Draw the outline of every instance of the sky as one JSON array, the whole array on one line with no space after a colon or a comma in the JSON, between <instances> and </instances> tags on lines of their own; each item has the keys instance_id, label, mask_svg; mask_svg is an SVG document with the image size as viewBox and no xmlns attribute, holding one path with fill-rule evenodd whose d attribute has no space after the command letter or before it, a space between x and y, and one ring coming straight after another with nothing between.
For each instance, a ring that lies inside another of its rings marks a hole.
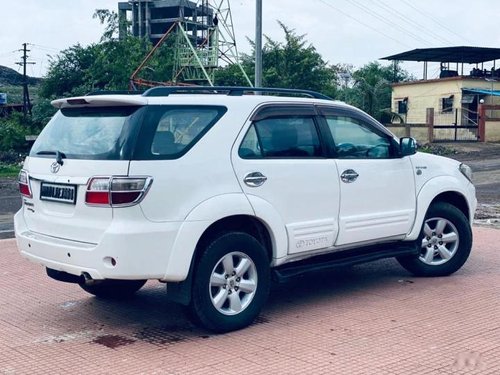
<instances>
[{"instance_id":1,"label":"sky","mask_svg":"<svg viewBox=\"0 0 500 375\"><path fill-rule=\"evenodd\" d=\"M500 32L498 26L498 17L500 13L500 1L488 0L449 0L445 1L425 0L263 0L263 33L274 40L283 41L283 34L278 24L278 20L305 37L330 64L353 64L356 68L390 55L417 48L459 46L463 45L500 48ZM0 64L21 72L21 68L14 63L20 60L22 44L28 43L30 61L37 63L28 67L28 75L42 77L49 67L50 56L56 56L60 51L78 43L84 46L98 42L103 30L97 19L92 18L95 9L103 8L117 10L118 0L0 0L2 19L0 26ZM250 46L246 38L255 39L255 0L229 0L232 12L239 52L250 52ZM404 68L418 78L422 77L423 63L404 63ZM429 76L437 76L440 65L429 65Z\"/></svg>"}]
</instances>

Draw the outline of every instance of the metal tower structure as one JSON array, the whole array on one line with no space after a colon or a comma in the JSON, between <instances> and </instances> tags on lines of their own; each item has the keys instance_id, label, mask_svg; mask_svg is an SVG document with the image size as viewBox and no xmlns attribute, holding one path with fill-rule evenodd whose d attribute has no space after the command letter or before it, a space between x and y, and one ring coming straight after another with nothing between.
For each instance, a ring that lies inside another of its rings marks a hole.
<instances>
[{"instance_id":1,"label":"metal tower structure","mask_svg":"<svg viewBox=\"0 0 500 375\"><path fill-rule=\"evenodd\" d=\"M253 86L239 62L232 17L229 0L198 0L197 2L185 0L162 0L154 1L135 0L129 2L135 15L141 20L137 26L132 17L132 32L141 31L141 36L149 36L156 44L133 74L131 78L131 87L177 84L200 85L214 85L214 72L222 64L237 64L249 85ZM145 68L158 49L167 40L173 40L174 65L172 75L168 82L159 82L141 79L140 72ZM159 39L158 28L163 27L164 32ZM150 34L144 35L144 30L148 30ZM139 25L149 25L146 27L139 27Z\"/></svg>"}]
</instances>

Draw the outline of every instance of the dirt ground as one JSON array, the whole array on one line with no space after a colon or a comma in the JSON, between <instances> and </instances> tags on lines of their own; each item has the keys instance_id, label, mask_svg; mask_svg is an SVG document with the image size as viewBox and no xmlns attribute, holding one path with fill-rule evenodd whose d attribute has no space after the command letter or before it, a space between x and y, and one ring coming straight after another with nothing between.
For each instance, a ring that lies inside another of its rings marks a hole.
<instances>
[{"instance_id":1,"label":"dirt ground","mask_svg":"<svg viewBox=\"0 0 500 375\"><path fill-rule=\"evenodd\" d=\"M476 224L481 225L492 226L500 228L500 143L439 143L424 147L436 154L452 158L470 165L474 173L474 183L476 187L478 202L478 208L476 212ZM11 237L13 228L12 219L13 215L21 207L21 200L19 195L15 178L0 178L0 239Z\"/></svg>"},{"instance_id":2,"label":"dirt ground","mask_svg":"<svg viewBox=\"0 0 500 375\"><path fill-rule=\"evenodd\" d=\"M473 180L476 187L476 191L478 202L478 206L475 217L478 225L492 225L500 228L500 143L444 143L442 144L435 144L430 148L434 153L449 157L468 164L473 169Z\"/></svg>"}]
</instances>

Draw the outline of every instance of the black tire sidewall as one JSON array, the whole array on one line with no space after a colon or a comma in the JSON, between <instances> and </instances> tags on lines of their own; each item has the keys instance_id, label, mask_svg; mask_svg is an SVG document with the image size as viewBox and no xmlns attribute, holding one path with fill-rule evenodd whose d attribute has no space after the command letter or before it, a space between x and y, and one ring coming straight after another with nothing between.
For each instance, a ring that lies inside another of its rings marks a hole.
<instances>
[{"instance_id":1,"label":"black tire sidewall","mask_svg":"<svg viewBox=\"0 0 500 375\"><path fill-rule=\"evenodd\" d=\"M455 272L461 268L468 258L470 254L472 245L472 232L470 224L465 215L456 207L448 203L442 202L438 202L431 205L427 211L417 243L419 251L424 234L423 229L426 221L431 218L443 218L453 223L457 230L459 238L459 245L457 250L453 257L446 263L439 265L429 265L421 261L418 256L414 257L409 257L397 258L401 265L416 276L446 276Z\"/></svg>"},{"instance_id":2,"label":"black tire sidewall","mask_svg":"<svg viewBox=\"0 0 500 375\"><path fill-rule=\"evenodd\" d=\"M243 328L251 324L258 315L268 296L270 284L270 274L269 259L263 247L255 238L248 234L240 232L230 232L218 237L208 245L196 264L193 282L191 309L198 323L215 332L227 332ZM257 273L257 287L255 295L249 305L239 314L227 316L219 312L212 303L209 288L209 282L214 268L219 260L227 254L235 251L243 253L251 258L256 267Z\"/></svg>"}]
</instances>

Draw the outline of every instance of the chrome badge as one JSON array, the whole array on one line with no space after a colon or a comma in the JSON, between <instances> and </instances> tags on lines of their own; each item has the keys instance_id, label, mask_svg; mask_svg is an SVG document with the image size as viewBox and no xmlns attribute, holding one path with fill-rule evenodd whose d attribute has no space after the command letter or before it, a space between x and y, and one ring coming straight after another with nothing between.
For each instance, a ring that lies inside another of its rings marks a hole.
<instances>
[{"instance_id":1,"label":"chrome badge","mask_svg":"<svg viewBox=\"0 0 500 375\"><path fill-rule=\"evenodd\" d=\"M58 162L53 162L50 167L51 172L54 173L58 173L60 169L61 166L60 165Z\"/></svg>"}]
</instances>

